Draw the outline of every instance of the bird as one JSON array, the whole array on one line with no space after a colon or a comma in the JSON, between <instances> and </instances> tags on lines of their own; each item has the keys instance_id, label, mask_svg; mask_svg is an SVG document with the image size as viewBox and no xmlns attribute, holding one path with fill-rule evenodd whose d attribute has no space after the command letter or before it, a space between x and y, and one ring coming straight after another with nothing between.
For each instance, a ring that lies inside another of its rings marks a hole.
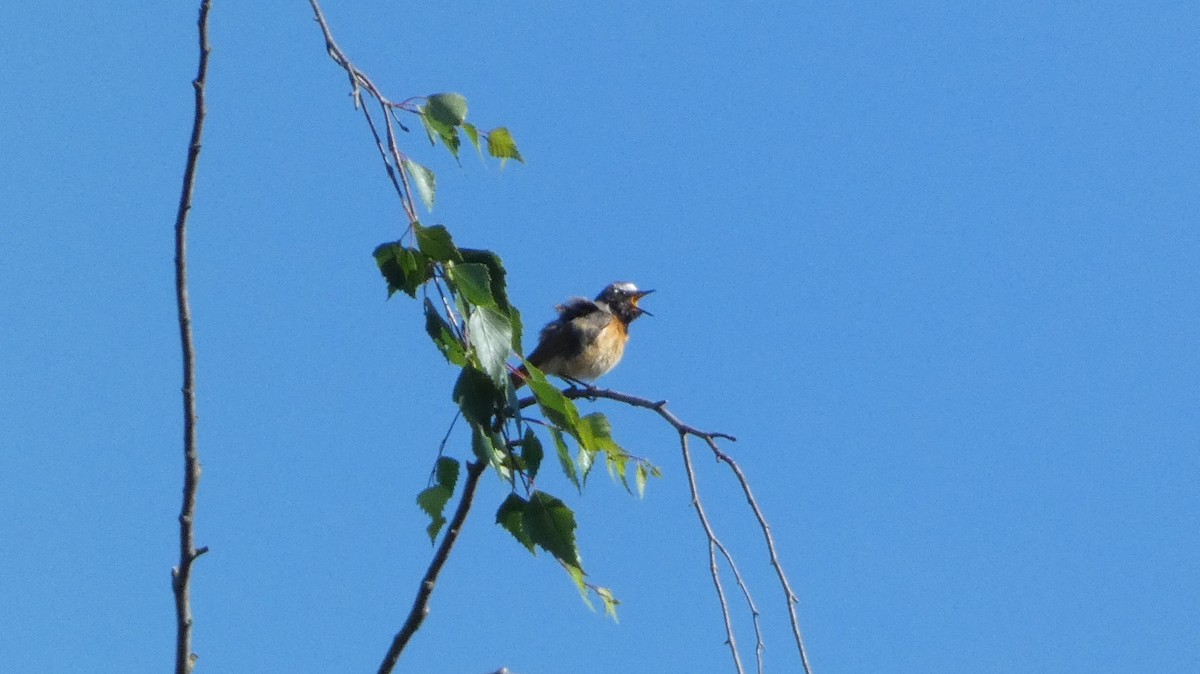
<instances>
[{"instance_id":1,"label":"bird","mask_svg":"<svg viewBox=\"0 0 1200 674\"><path fill-rule=\"evenodd\" d=\"M573 382L591 382L613 369L621 361L628 338L628 326L640 316L652 314L639 306L639 301L654 290L639 290L632 282L615 282L608 285L592 301L582 297L573 297L555 308L560 314L541 330L537 346L528 356L527 361L548 375L555 375ZM524 384L528 374L522 365L512 373L510 379L515 389Z\"/></svg>"}]
</instances>

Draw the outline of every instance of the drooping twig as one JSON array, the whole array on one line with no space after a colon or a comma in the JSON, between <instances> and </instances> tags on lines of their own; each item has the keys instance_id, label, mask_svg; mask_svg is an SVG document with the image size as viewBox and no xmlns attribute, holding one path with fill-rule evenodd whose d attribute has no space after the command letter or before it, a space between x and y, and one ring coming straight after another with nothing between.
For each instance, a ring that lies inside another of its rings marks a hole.
<instances>
[{"instance_id":1,"label":"drooping twig","mask_svg":"<svg viewBox=\"0 0 1200 674\"><path fill-rule=\"evenodd\" d=\"M194 535L196 498L201 469L197 447L195 387L195 358L187 280L187 220L191 206L206 110L205 89L210 48L208 40L208 16L211 4L210 0L201 0L198 19L199 64L196 77L193 81L194 97L194 116L175 227L175 264L177 309L183 361L184 477L181 509L179 517L179 564L172 571L172 583L176 612L175 674L188 674L192 671L196 657L192 651L192 617L190 601L190 582L192 566L196 559L207 551L207 546L196 550Z\"/></svg>"},{"instance_id":2,"label":"drooping twig","mask_svg":"<svg viewBox=\"0 0 1200 674\"><path fill-rule=\"evenodd\" d=\"M806 648L804 644L795 607L799 600L794 592L779 560L773 537L768 523L752 492L748 481L738 465L733 459L721 450L714 440L707 438L706 442L718 460L727 464L735 475L752 510L762 532L772 566L774 567L787 601L787 605L794 641L798 649L804 670L808 674L812 672Z\"/></svg>"},{"instance_id":3,"label":"drooping twig","mask_svg":"<svg viewBox=\"0 0 1200 674\"><path fill-rule=\"evenodd\" d=\"M707 538L710 575L712 577L722 613L727 639L727 644L730 649L736 671L740 674L744 672L737 646L727 601L720 577L716 554L717 537L713 531L703 508L696 484L694 472L692 468L687 442L688 433L679 432L681 450L688 480L692 505L696 512Z\"/></svg>"},{"instance_id":4,"label":"drooping twig","mask_svg":"<svg viewBox=\"0 0 1200 674\"><path fill-rule=\"evenodd\" d=\"M471 507L479 479L488 464L484 462L467 463L467 473L461 497L449 526L419 586L416 598L404 623L394 639L379 669L377 674L391 674L400 655L429 612L428 604L439 574L446 562Z\"/></svg>"},{"instance_id":5,"label":"drooping twig","mask_svg":"<svg viewBox=\"0 0 1200 674\"><path fill-rule=\"evenodd\" d=\"M410 224L417 222L418 216L402 154L399 149L396 139L393 116L388 112L399 108L411 110L407 103L395 103L386 98L368 76L353 64L335 41L330 28L317 0L309 0L317 22L323 34L327 53L348 75L356 107L361 108L385 164L388 175L401 198L401 202ZM362 99L363 91L376 100L382 110L384 130L387 141L386 149L367 105Z\"/></svg>"},{"instance_id":6,"label":"drooping twig","mask_svg":"<svg viewBox=\"0 0 1200 674\"><path fill-rule=\"evenodd\" d=\"M694 479L686 440L687 436L697 437L707 444L718 460L726 464L734 474L762 531L771 563L775 570L785 595L794 640L799 653L805 674L813 674L801 633L795 606L798 600L782 567L768 523L739 465L729 455L722 451L717 443L718 439L736 440L733 436L724 433L703 431L684 422L667 409L665 400L656 401L612 390L592 387L569 387L562 392L570 399L608 399L656 412L680 434L689 482L694 488ZM694 503L710 544L710 559L714 548L720 551L727 560L752 613L757 640L756 653L760 673L762 669L761 654L763 647L758 618L758 610L729 553L713 534L694 491ZM710 564L714 570L713 577L723 609L726 610L724 594L714 567ZM533 404L537 401L531 397L519 401L522 408ZM726 615L728 637L733 640L730 624ZM735 666L741 667L735 652Z\"/></svg>"}]
</instances>

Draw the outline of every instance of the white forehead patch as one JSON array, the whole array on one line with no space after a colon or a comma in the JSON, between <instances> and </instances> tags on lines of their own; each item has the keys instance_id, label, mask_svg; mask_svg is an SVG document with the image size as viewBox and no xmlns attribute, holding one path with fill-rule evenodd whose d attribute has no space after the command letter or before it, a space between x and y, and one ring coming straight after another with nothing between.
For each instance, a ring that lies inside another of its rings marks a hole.
<instances>
[{"instance_id":1,"label":"white forehead patch","mask_svg":"<svg viewBox=\"0 0 1200 674\"><path fill-rule=\"evenodd\" d=\"M638 292L638 288L632 282L616 282L611 285L612 288L628 293L633 293Z\"/></svg>"}]
</instances>

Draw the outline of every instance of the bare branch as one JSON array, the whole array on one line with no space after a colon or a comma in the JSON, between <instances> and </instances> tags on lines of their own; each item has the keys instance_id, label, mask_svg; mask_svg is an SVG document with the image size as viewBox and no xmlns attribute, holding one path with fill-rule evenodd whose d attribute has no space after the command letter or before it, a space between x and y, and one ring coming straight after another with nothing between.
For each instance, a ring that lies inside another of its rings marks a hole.
<instances>
[{"instance_id":1,"label":"bare branch","mask_svg":"<svg viewBox=\"0 0 1200 674\"><path fill-rule=\"evenodd\" d=\"M361 107L378 149L384 161L389 178L401 198L401 203L411 226L418 221L417 211L403 161L405 157L397 145L393 115L388 112L397 108L413 111L406 103L395 103L386 98L368 76L353 64L337 44L317 0L309 0L317 22L322 32L328 54L348 75L356 107ZM387 145L386 149L367 105L363 103L361 93L364 89L381 107Z\"/></svg>"},{"instance_id":2,"label":"bare branch","mask_svg":"<svg viewBox=\"0 0 1200 674\"><path fill-rule=\"evenodd\" d=\"M737 647L727 601L720 578L716 555L716 546L720 544L711 527L704 510L698 493L687 440L689 435L681 431L679 434L682 454L691 495L691 503L697 514L707 539L710 574L714 583L722 613L729 648L738 674L745 674Z\"/></svg>"},{"instance_id":3,"label":"bare branch","mask_svg":"<svg viewBox=\"0 0 1200 674\"><path fill-rule=\"evenodd\" d=\"M462 494L454 515L444 536L419 586L416 598L402 627L395 637L379 669L377 674L391 674L402 651L423 622L429 611L428 605L438 577L449 556L471 507L479 479L487 466L484 462L467 463L467 474Z\"/></svg>"},{"instance_id":4,"label":"bare branch","mask_svg":"<svg viewBox=\"0 0 1200 674\"><path fill-rule=\"evenodd\" d=\"M806 674L811 674L811 668L799 625L796 609L798 598L794 592L779 560L773 537L768 523L752 492L748 481L738 465L733 459L722 451L713 439L707 437L706 442L717 458L729 466L736 477L760 527L768 550L770 561L775 570L785 595L794 641L797 647Z\"/></svg>"},{"instance_id":5,"label":"bare branch","mask_svg":"<svg viewBox=\"0 0 1200 674\"><path fill-rule=\"evenodd\" d=\"M731 435L719 432L705 432L685 423L666 408L667 400L655 401L608 389L569 387L562 392L569 399L607 399L654 411L670 424L680 435L689 484L693 491L693 502L708 539L711 568L725 620L730 643L733 639L724 593L716 572L714 549L719 550L728 562L751 611L754 621L758 670L762 671L761 655L763 646L758 617L759 612L730 554L712 532L699 500L686 439L688 435L703 439L719 461L727 465L734 474L761 529L768 551L770 561L775 570L785 595L792 633L806 674L813 674L804 644L795 607L798 600L782 567L769 525L739 465L718 446L717 439L737 440ZM531 397L519 400L519 406L523 408L536 403L536 399ZM741 671L739 656L734 652L735 666Z\"/></svg>"},{"instance_id":6,"label":"bare branch","mask_svg":"<svg viewBox=\"0 0 1200 674\"><path fill-rule=\"evenodd\" d=\"M205 89L210 48L208 40L208 16L211 5L210 0L201 0L198 19L199 61L197 75L193 81L194 97L194 115L175 227L175 264L177 309L183 362L184 480L179 525L179 565L172 570L172 587L175 600L177 633L176 637L175 674L189 674L193 669L196 657L192 650L192 617L190 601L190 582L192 566L195 560L207 551L207 547L195 549L194 522L198 484L201 476L201 467L196 443L195 358L187 280L187 219L190 212L206 111Z\"/></svg>"}]
</instances>

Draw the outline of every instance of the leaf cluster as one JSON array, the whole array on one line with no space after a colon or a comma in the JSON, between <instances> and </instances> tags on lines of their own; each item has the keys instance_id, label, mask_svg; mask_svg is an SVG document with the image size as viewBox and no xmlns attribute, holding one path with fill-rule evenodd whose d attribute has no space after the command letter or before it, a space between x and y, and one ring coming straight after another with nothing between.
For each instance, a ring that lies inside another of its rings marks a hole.
<instances>
[{"instance_id":1,"label":"leaf cluster","mask_svg":"<svg viewBox=\"0 0 1200 674\"><path fill-rule=\"evenodd\" d=\"M502 167L510 159L525 163L510 131L504 127L497 127L489 131L481 131L467 120L467 101L461 94L451 92L434 94L426 97L425 103L410 110L419 116L431 145L441 144L458 160L463 134L481 156L485 145L489 155L499 159ZM436 193L436 177L433 171L405 156L403 163L405 171L411 176L413 185L427 209L432 210Z\"/></svg>"},{"instance_id":2,"label":"leaf cluster","mask_svg":"<svg viewBox=\"0 0 1200 674\"><path fill-rule=\"evenodd\" d=\"M522 353L522 318L508 296L504 263L494 251L459 247L444 224L427 226L414 218L404 239L378 245L373 255L386 284L389 298L399 292L422 301L426 333L446 362L460 370L450 396L470 429L473 460L488 466L511 488L496 512L496 522L532 553L540 549L550 554L564 567L589 605L591 592L600 598L608 614L615 616L617 601L609 590L587 582L577 543L575 514L563 500L537 487L545 446L539 431L547 435L563 475L581 492L594 466L603 461L611 477L632 493L643 494L649 477L661 476L657 467L625 451L613 438L611 423L601 412L581 416L575 404L538 369L522 359L526 376L518 381L508 363L511 354ZM432 143L441 143L457 158L461 131L478 150L480 132L466 121L466 100L458 94L435 94L417 109ZM431 519L426 532L434 543L446 523L445 508L453 496L461 466L457 459L441 455L436 462L429 487L418 494L417 503ZM430 170L406 159L403 168L428 208L432 206L436 178ZM524 161L507 130L501 126L485 134L490 155ZM516 382L527 383L542 419L525 418Z\"/></svg>"}]
</instances>

